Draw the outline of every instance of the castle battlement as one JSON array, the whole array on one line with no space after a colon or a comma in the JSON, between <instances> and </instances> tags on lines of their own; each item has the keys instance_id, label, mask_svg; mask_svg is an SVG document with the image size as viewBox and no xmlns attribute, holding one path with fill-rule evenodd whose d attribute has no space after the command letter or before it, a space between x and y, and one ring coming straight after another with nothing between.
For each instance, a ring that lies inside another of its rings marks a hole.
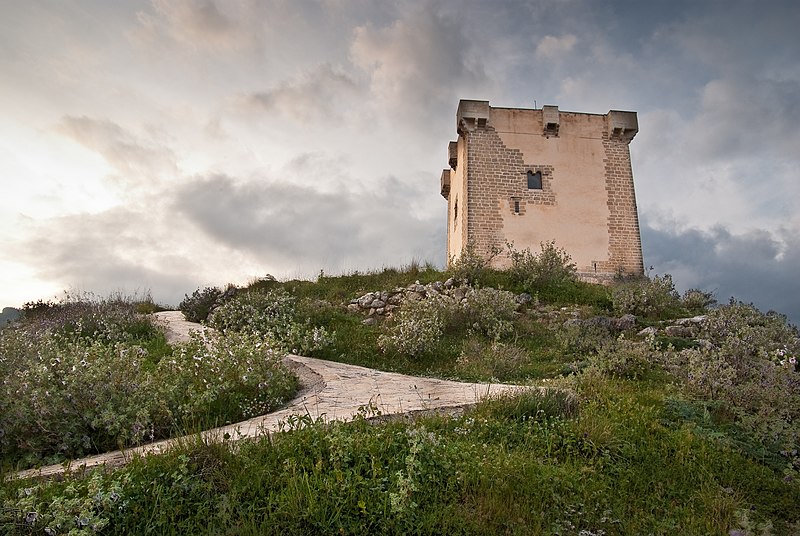
<instances>
[{"instance_id":1,"label":"castle battlement","mask_svg":"<svg viewBox=\"0 0 800 536\"><path fill-rule=\"evenodd\" d=\"M638 132L638 121L636 112L611 110L606 115L560 111L557 106L528 109L490 107L488 101L460 100L456 116L457 140L448 144L448 168L441 175L441 193L448 201L448 259L458 258L466 244L473 242L481 255L495 248L503 249L507 240L517 248L538 251L540 243L553 240L570 254L583 279L606 281L616 274L644 274L641 244L632 170L628 146ZM492 262L498 267L506 267L511 260L501 255Z\"/></svg>"}]
</instances>

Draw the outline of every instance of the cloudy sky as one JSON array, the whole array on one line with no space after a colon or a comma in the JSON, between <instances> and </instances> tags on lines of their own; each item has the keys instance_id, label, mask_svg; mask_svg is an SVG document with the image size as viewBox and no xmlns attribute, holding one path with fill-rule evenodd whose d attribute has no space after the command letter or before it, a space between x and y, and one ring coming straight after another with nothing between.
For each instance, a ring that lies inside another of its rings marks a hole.
<instances>
[{"instance_id":1,"label":"cloudy sky","mask_svg":"<svg viewBox=\"0 0 800 536\"><path fill-rule=\"evenodd\" d=\"M197 0L108 1L30 0L0 3L0 307L55 296L67 289L98 292L151 290L155 300L174 305L198 286L245 282L267 273L284 278L402 265L415 258L444 265L446 203L439 194L439 175L446 164L446 143L455 137L455 112L459 98L489 100L493 106L528 107L555 104L563 110L604 113L610 109L637 110L641 129L631 146L646 266L673 274L680 290L696 287L711 291L723 302L732 296L800 318L800 2L541 0L537 1Z\"/></svg>"}]
</instances>

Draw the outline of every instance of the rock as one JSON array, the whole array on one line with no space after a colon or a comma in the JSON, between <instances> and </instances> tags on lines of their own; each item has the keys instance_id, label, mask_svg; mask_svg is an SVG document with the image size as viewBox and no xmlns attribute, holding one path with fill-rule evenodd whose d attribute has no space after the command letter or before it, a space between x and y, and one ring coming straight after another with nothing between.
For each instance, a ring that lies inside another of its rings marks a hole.
<instances>
[{"instance_id":1,"label":"rock","mask_svg":"<svg viewBox=\"0 0 800 536\"><path fill-rule=\"evenodd\" d=\"M385 308L383 307L378 307L380 308L376 308L375 311L377 315L383 315L385 312Z\"/></svg>"},{"instance_id":2,"label":"rock","mask_svg":"<svg viewBox=\"0 0 800 536\"><path fill-rule=\"evenodd\" d=\"M373 325L377 324L377 320L373 315L362 320L362 324L367 325Z\"/></svg>"},{"instance_id":3,"label":"rock","mask_svg":"<svg viewBox=\"0 0 800 536\"><path fill-rule=\"evenodd\" d=\"M386 302L379 299L375 299L375 300L371 302L370 307L376 309L385 307L386 303Z\"/></svg>"},{"instance_id":4,"label":"rock","mask_svg":"<svg viewBox=\"0 0 800 536\"><path fill-rule=\"evenodd\" d=\"M676 324L681 326L685 326L698 325L703 323L707 319L707 315L699 315L694 317L689 318L685 318L676 320Z\"/></svg>"},{"instance_id":5,"label":"rock","mask_svg":"<svg viewBox=\"0 0 800 536\"><path fill-rule=\"evenodd\" d=\"M452 295L455 300L459 301L465 298L466 297L467 289L463 287L459 287L455 289L454 288Z\"/></svg>"},{"instance_id":6,"label":"rock","mask_svg":"<svg viewBox=\"0 0 800 536\"><path fill-rule=\"evenodd\" d=\"M692 332L691 329L685 326L675 325L668 326L663 330L667 336L674 337L680 337L687 338L692 336Z\"/></svg>"},{"instance_id":7,"label":"rock","mask_svg":"<svg viewBox=\"0 0 800 536\"><path fill-rule=\"evenodd\" d=\"M624 331L632 329L636 326L636 317L631 314L626 314L621 317L615 320L615 325L616 329L620 331Z\"/></svg>"},{"instance_id":8,"label":"rock","mask_svg":"<svg viewBox=\"0 0 800 536\"><path fill-rule=\"evenodd\" d=\"M576 328L584 324L583 320L575 318L572 318L567 320L563 322L563 327L567 328L575 326Z\"/></svg>"},{"instance_id":9,"label":"rock","mask_svg":"<svg viewBox=\"0 0 800 536\"><path fill-rule=\"evenodd\" d=\"M606 330L611 331L615 329L615 319L610 318L605 316L595 316L584 321L585 325L596 326Z\"/></svg>"},{"instance_id":10,"label":"rock","mask_svg":"<svg viewBox=\"0 0 800 536\"><path fill-rule=\"evenodd\" d=\"M658 333L658 329L656 327L650 326L643 329L637 333L637 335L642 336L655 335Z\"/></svg>"},{"instance_id":11,"label":"rock","mask_svg":"<svg viewBox=\"0 0 800 536\"><path fill-rule=\"evenodd\" d=\"M370 292L358 298L357 302L360 307L364 309L369 308L371 304L376 298L375 293Z\"/></svg>"},{"instance_id":12,"label":"rock","mask_svg":"<svg viewBox=\"0 0 800 536\"><path fill-rule=\"evenodd\" d=\"M424 295L414 291L410 291L405 294L405 299L413 301L417 301L422 300L426 297Z\"/></svg>"},{"instance_id":13,"label":"rock","mask_svg":"<svg viewBox=\"0 0 800 536\"><path fill-rule=\"evenodd\" d=\"M368 314L370 316L371 316L375 315L376 311L376 309L374 308L370 308Z\"/></svg>"},{"instance_id":14,"label":"rock","mask_svg":"<svg viewBox=\"0 0 800 536\"><path fill-rule=\"evenodd\" d=\"M697 339L696 341L701 348L708 350L712 350L715 348L714 344L710 341L706 339Z\"/></svg>"},{"instance_id":15,"label":"rock","mask_svg":"<svg viewBox=\"0 0 800 536\"><path fill-rule=\"evenodd\" d=\"M387 305L384 309L386 314L388 314L395 310L397 307L396 305L388 304Z\"/></svg>"},{"instance_id":16,"label":"rock","mask_svg":"<svg viewBox=\"0 0 800 536\"><path fill-rule=\"evenodd\" d=\"M516 298L516 302L520 305L526 305L530 304L533 300L531 295L527 293L520 293Z\"/></svg>"},{"instance_id":17,"label":"rock","mask_svg":"<svg viewBox=\"0 0 800 536\"><path fill-rule=\"evenodd\" d=\"M389 296L387 300L385 300L387 304L391 305L396 306L401 304L404 297L405 296L401 293L396 293L389 295Z\"/></svg>"},{"instance_id":18,"label":"rock","mask_svg":"<svg viewBox=\"0 0 800 536\"><path fill-rule=\"evenodd\" d=\"M379 299L380 301L387 302L390 294L386 291L382 291L380 294Z\"/></svg>"},{"instance_id":19,"label":"rock","mask_svg":"<svg viewBox=\"0 0 800 536\"><path fill-rule=\"evenodd\" d=\"M358 304L359 303L350 303L347 307L348 312L352 313L356 313L360 312L361 308Z\"/></svg>"},{"instance_id":20,"label":"rock","mask_svg":"<svg viewBox=\"0 0 800 536\"><path fill-rule=\"evenodd\" d=\"M456 283L455 279L451 277L447 279L444 283L444 287L445 289L449 289L453 288L456 284Z\"/></svg>"}]
</instances>

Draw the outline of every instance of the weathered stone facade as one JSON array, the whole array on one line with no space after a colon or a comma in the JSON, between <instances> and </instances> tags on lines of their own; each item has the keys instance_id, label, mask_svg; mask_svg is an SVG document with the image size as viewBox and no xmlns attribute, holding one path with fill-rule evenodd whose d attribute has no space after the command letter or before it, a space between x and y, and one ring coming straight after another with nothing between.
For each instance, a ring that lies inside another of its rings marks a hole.
<instances>
[{"instance_id":1,"label":"weathered stone facade","mask_svg":"<svg viewBox=\"0 0 800 536\"><path fill-rule=\"evenodd\" d=\"M457 114L458 140L448 145L449 169L444 170L441 177L441 193L448 201L448 260L457 258L468 243L473 243L479 253L486 254L494 248L503 250L506 242L512 242L515 248L537 251L541 242L553 240L570 254L584 280L606 281L618 273L643 275L643 263L633 179L628 145L638 131L637 113L613 111L603 115L559 111L555 106L532 109L493 108L488 102L461 100ZM499 267L508 266L509 258L501 254L492 262Z\"/></svg>"}]
</instances>

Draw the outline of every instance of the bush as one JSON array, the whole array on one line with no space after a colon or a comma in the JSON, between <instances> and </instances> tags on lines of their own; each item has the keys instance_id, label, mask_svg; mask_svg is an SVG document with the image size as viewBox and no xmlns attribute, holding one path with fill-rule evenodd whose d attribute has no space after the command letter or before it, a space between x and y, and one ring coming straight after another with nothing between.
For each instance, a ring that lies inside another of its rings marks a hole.
<instances>
[{"instance_id":1,"label":"bush","mask_svg":"<svg viewBox=\"0 0 800 536\"><path fill-rule=\"evenodd\" d=\"M644 376L652 367L654 348L647 342L633 341L625 338L622 334L609 344L603 345L596 354L589 357L590 368L607 376L631 379L638 379Z\"/></svg>"},{"instance_id":2,"label":"bush","mask_svg":"<svg viewBox=\"0 0 800 536\"><path fill-rule=\"evenodd\" d=\"M709 347L685 350L682 355L688 360L687 369L688 386L696 395L708 400L724 401L734 413L738 424L767 443L777 443L788 447L800 443L800 383L797 362L800 357L800 341L797 330L788 324L784 316L773 314L763 314L755 306L733 302L710 312L700 335L711 343Z\"/></svg>"},{"instance_id":3,"label":"bush","mask_svg":"<svg viewBox=\"0 0 800 536\"><path fill-rule=\"evenodd\" d=\"M609 345L614 340L609 329L597 323L582 321L568 322L555 329L556 339L563 350L567 353L582 356L596 354L602 348Z\"/></svg>"},{"instance_id":4,"label":"bush","mask_svg":"<svg viewBox=\"0 0 800 536\"><path fill-rule=\"evenodd\" d=\"M707 312L708 308L716 304L716 300L713 296L713 293L703 291L696 289L690 289L686 291L681 299L681 304L685 310L691 314L702 314Z\"/></svg>"},{"instance_id":5,"label":"bush","mask_svg":"<svg viewBox=\"0 0 800 536\"><path fill-rule=\"evenodd\" d=\"M194 322L203 322L207 320L210 312L224 291L216 287L206 287L204 288L195 290L191 296L185 295L184 299L179 305L179 309L184 315L187 321Z\"/></svg>"},{"instance_id":6,"label":"bush","mask_svg":"<svg viewBox=\"0 0 800 536\"><path fill-rule=\"evenodd\" d=\"M171 359L164 360L159 368L159 375L180 395L176 400L176 414L181 421L214 424L234 422L270 412L282 405L297 388L297 379L280 363L285 351L277 342L253 333L228 333L224 336L212 335L207 340L195 332L190 342L179 347Z\"/></svg>"},{"instance_id":7,"label":"bush","mask_svg":"<svg viewBox=\"0 0 800 536\"><path fill-rule=\"evenodd\" d=\"M663 276L646 277L617 284L612 291L612 301L614 310L619 314L632 314L649 318L658 318L665 315L674 314L680 311L680 298L674 286L671 275L667 274Z\"/></svg>"},{"instance_id":8,"label":"bush","mask_svg":"<svg viewBox=\"0 0 800 536\"><path fill-rule=\"evenodd\" d=\"M512 264L510 270L512 277L516 282L521 283L528 289L534 289L538 287L555 285L574 280L576 275L576 266L572 261L571 256L562 248L557 248L554 241L540 243L541 252L537 254L531 253L530 248L520 251L513 250L513 244L507 243L507 248Z\"/></svg>"},{"instance_id":9,"label":"bush","mask_svg":"<svg viewBox=\"0 0 800 536\"><path fill-rule=\"evenodd\" d=\"M162 438L184 425L230 421L275 409L294 389L294 380L277 360L285 350L271 339L233 335L171 348L163 342L164 336L151 317L135 314L135 304L106 300L99 302L77 302L65 304L51 304L0 332L0 454L5 463L29 465L78 457Z\"/></svg>"},{"instance_id":10,"label":"bush","mask_svg":"<svg viewBox=\"0 0 800 536\"><path fill-rule=\"evenodd\" d=\"M467 292L463 303L445 295L434 295L422 300L415 301L407 300L400 309L387 333L379 338L379 345L383 350L392 349L417 358L427 352L432 352L444 333L463 334L477 333L485 335L497 341L513 332L511 321L517 307L514 295L509 292L490 288L480 289L470 288Z\"/></svg>"},{"instance_id":11,"label":"bush","mask_svg":"<svg viewBox=\"0 0 800 536\"><path fill-rule=\"evenodd\" d=\"M307 322L299 321L296 309L297 303L296 299L281 287L267 291L251 290L240 293L214 310L209 319L209 325L224 333L236 332L260 335L278 341L296 353L308 353L331 344L333 335L328 333L324 327L312 326Z\"/></svg>"},{"instance_id":12,"label":"bush","mask_svg":"<svg viewBox=\"0 0 800 536\"><path fill-rule=\"evenodd\" d=\"M449 266L447 271L451 276L457 280L470 285L476 284L484 273L489 267L492 261L501 251L497 248L493 248L488 251L486 255L481 255L477 250L477 246L472 242L468 242L462 250L459 258L450 258Z\"/></svg>"}]
</instances>

